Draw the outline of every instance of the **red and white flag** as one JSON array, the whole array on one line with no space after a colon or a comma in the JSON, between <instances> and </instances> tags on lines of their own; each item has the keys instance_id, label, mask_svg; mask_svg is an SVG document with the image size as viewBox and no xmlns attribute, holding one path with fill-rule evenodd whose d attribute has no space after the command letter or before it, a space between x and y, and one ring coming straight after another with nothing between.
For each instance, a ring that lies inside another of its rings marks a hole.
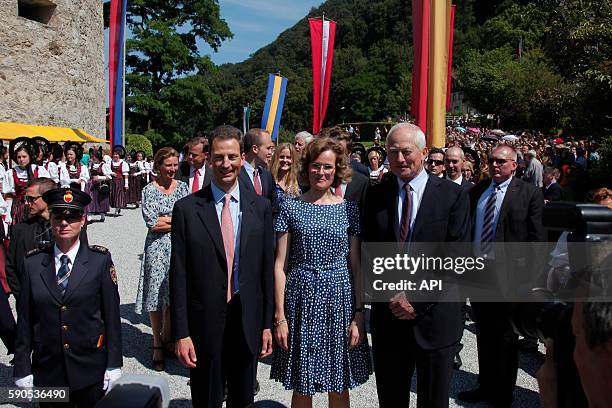
<instances>
[{"instance_id":1,"label":"red and white flag","mask_svg":"<svg viewBox=\"0 0 612 408\"><path fill-rule=\"evenodd\" d=\"M313 134L317 134L322 127L328 104L334 45L336 26L336 22L323 19L309 19L310 27L312 56L313 74Z\"/></svg>"}]
</instances>

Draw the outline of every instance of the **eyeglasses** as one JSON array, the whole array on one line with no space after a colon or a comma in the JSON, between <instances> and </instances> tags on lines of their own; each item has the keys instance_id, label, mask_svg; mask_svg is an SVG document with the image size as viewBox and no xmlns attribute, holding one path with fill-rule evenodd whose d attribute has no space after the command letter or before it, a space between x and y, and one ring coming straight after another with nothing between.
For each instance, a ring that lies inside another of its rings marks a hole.
<instances>
[{"instance_id":1,"label":"eyeglasses","mask_svg":"<svg viewBox=\"0 0 612 408\"><path fill-rule=\"evenodd\" d=\"M488 160L489 164L495 164L499 166L501 166L508 162L512 162L515 160L509 159L501 159L491 158Z\"/></svg>"},{"instance_id":2,"label":"eyeglasses","mask_svg":"<svg viewBox=\"0 0 612 408\"><path fill-rule=\"evenodd\" d=\"M439 166L444 164L444 161L442 160L438 160L428 159L427 162L430 166L431 165Z\"/></svg>"},{"instance_id":3,"label":"eyeglasses","mask_svg":"<svg viewBox=\"0 0 612 408\"><path fill-rule=\"evenodd\" d=\"M39 198L43 196L40 195L36 196L25 195L27 196L24 197L26 202L31 203L35 201Z\"/></svg>"},{"instance_id":4,"label":"eyeglasses","mask_svg":"<svg viewBox=\"0 0 612 408\"><path fill-rule=\"evenodd\" d=\"M335 166L327 164L324 164L314 162L310 163L309 168L311 172L319 173L322 169L325 174L329 174L333 172L335 168Z\"/></svg>"},{"instance_id":5,"label":"eyeglasses","mask_svg":"<svg viewBox=\"0 0 612 408\"><path fill-rule=\"evenodd\" d=\"M82 214L78 213L67 213L69 214L61 213L53 213L52 216L60 223L63 219L64 220L68 223L73 223L81 221L82 217Z\"/></svg>"}]
</instances>

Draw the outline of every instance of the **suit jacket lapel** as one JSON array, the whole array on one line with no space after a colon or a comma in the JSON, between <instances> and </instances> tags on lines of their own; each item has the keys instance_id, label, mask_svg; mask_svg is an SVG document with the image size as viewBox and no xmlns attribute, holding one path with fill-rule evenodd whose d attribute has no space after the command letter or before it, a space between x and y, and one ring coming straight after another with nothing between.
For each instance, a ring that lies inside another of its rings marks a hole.
<instances>
[{"instance_id":1,"label":"suit jacket lapel","mask_svg":"<svg viewBox=\"0 0 612 408\"><path fill-rule=\"evenodd\" d=\"M396 242L400 241L399 223L398 219L399 217L397 209L398 209L399 192L399 188L397 180L394 176L389 182L391 183L391 187L388 189L389 195L387 202L388 204L387 213L390 218L389 221Z\"/></svg>"},{"instance_id":2,"label":"suit jacket lapel","mask_svg":"<svg viewBox=\"0 0 612 408\"><path fill-rule=\"evenodd\" d=\"M84 278L88 271L87 265L88 261L88 249L85 245L81 244L73 265L72 266L70 271L70 275L67 288L64 297L64 302L68 301L77 289L83 278Z\"/></svg>"},{"instance_id":3,"label":"suit jacket lapel","mask_svg":"<svg viewBox=\"0 0 612 408\"><path fill-rule=\"evenodd\" d=\"M247 247L248 239L252 225L251 223L255 216L253 208L255 203L254 196L249 191L241 190L244 183L240 183L241 192L240 193L240 208L242 215L240 222L240 244L239 253L240 259L245 259L245 252ZM245 270L244 268L240 268L241 272Z\"/></svg>"},{"instance_id":4,"label":"suit jacket lapel","mask_svg":"<svg viewBox=\"0 0 612 408\"><path fill-rule=\"evenodd\" d=\"M47 287L50 293L58 304L62 303L61 297L62 298L60 290L57 283L56 273L55 269L55 265L53 261L53 251L51 253L44 257L41 263L42 267L41 273L41 277L43 281Z\"/></svg>"},{"instance_id":5,"label":"suit jacket lapel","mask_svg":"<svg viewBox=\"0 0 612 408\"><path fill-rule=\"evenodd\" d=\"M423 196L420 202L413 229L411 233L413 240L416 235L423 226L426 219L426 209L435 206L435 191L440 184L440 179L437 177L432 175L428 175L428 179L426 183L424 191Z\"/></svg>"},{"instance_id":6,"label":"suit jacket lapel","mask_svg":"<svg viewBox=\"0 0 612 408\"><path fill-rule=\"evenodd\" d=\"M205 228L209 234L212 241L217 250L224 259L226 259L225 254L225 250L222 239L222 235L220 225L215 206L214 198L213 198L211 185L210 184L200 191L200 196L196 203L198 215L204 225Z\"/></svg>"},{"instance_id":7,"label":"suit jacket lapel","mask_svg":"<svg viewBox=\"0 0 612 408\"><path fill-rule=\"evenodd\" d=\"M239 179L242 183L241 182L241 187L244 186L250 191L255 192L253 184L244 166L240 169Z\"/></svg>"},{"instance_id":8,"label":"suit jacket lapel","mask_svg":"<svg viewBox=\"0 0 612 408\"><path fill-rule=\"evenodd\" d=\"M507 214L510 202L520 189L520 182L514 177L513 177L508 187L501 207L497 225L500 225L503 220Z\"/></svg>"}]
</instances>

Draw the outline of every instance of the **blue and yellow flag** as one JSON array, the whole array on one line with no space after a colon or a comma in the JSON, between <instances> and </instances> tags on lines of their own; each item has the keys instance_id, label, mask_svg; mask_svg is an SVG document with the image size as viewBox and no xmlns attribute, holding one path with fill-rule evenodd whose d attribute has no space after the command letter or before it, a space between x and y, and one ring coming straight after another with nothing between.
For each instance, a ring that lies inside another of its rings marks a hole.
<instances>
[{"instance_id":1,"label":"blue and yellow flag","mask_svg":"<svg viewBox=\"0 0 612 408\"><path fill-rule=\"evenodd\" d=\"M276 141L278 133L284 102L287 83L287 78L282 77L279 75L269 74L268 86L261 127L267 130L271 135L273 141Z\"/></svg>"}]
</instances>

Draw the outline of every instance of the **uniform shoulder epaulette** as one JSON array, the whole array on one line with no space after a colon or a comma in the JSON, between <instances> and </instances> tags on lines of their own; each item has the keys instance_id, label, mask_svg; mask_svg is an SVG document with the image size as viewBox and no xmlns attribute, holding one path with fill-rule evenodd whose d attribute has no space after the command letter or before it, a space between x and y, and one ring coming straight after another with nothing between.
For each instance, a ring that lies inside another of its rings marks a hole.
<instances>
[{"instance_id":1,"label":"uniform shoulder epaulette","mask_svg":"<svg viewBox=\"0 0 612 408\"><path fill-rule=\"evenodd\" d=\"M25 256L28 257L41 253L46 252L51 248L52 248L52 244L50 243L45 243L47 244L43 244L38 247L27 252Z\"/></svg>"},{"instance_id":2,"label":"uniform shoulder epaulette","mask_svg":"<svg viewBox=\"0 0 612 408\"><path fill-rule=\"evenodd\" d=\"M108 248L98 245L89 245L89 249L90 249L96 252L103 253L105 253L104 254L109 252Z\"/></svg>"}]
</instances>

